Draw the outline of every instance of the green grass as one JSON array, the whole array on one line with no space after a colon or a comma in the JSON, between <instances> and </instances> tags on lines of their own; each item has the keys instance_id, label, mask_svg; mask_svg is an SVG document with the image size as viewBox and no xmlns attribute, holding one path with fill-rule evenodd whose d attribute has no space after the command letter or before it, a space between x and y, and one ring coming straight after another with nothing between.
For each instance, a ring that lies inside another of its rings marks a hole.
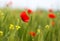
<instances>
[{"instance_id":1,"label":"green grass","mask_svg":"<svg viewBox=\"0 0 60 41\"><path fill-rule=\"evenodd\" d=\"M43 11L43 13L36 12L36 11L29 15L30 17L30 21L27 23L23 22L21 18L20 17L20 13L24 10L20 10L16 9L15 10L4 8L6 9L0 9L1 13L0 11L0 31L3 31L3 36L0 36L0 41L60 41L60 14L57 12L53 12L55 13L57 17L54 19L52 19L48 18L48 16L49 12L45 11ZM10 23L11 24L13 24L15 28L16 25L19 25L21 28L19 30L13 29L15 30L9 30ZM31 37L29 33L31 31L32 31L36 33L36 36L35 37ZM55 21L55 25L53 27L50 22L54 20ZM49 29L45 28L46 25L49 25ZM40 29L40 33L37 32L37 29ZM3 16L2 14L3 12Z\"/></svg>"}]
</instances>

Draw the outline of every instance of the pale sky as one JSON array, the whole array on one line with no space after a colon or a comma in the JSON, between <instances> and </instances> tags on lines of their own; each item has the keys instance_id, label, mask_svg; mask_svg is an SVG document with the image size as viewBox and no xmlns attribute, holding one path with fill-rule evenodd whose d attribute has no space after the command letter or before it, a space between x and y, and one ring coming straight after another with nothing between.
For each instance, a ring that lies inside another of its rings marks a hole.
<instances>
[{"instance_id":1,"label":"pale sky","mask_svg":"<svg viewBox=\"0 0 60 41\"><path fill-rule=\"evenodd\" d=\"M14 2L13 3L11 7L16 8L23 8L28 7L26 8L36 9L37 7L47 9L53 8L54 9L60 9L60 0L0 0L0 7L4 7L6 4L7 3L10 1Z\"/></svg>"}]
</instances>

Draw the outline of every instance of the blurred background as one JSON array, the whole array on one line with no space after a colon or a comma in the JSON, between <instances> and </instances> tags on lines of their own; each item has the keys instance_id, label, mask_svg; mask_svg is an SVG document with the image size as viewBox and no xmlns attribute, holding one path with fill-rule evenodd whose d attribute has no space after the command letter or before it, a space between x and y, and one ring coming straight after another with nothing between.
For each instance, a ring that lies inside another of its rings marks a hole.
<instances>
[{"instance_id":1,"label":"blurred background","mask_svg":"<svg viewBox=\"0 0 60 41\"><path fill-rule=\"evenodd\" d=\"M0 41L60 41L60 0L0 0Z\"/></svg>"},{"instance_id":2,"label":"blurred background","mask_svg":"<svg viewBox=\"0 0 60 41\"><path fill-rule=\"evenodd\" d=\"M36 10L38 8L43 9L47 9L45 10L50 9L56 10L60 9L60 0L0 0L0 8L4 7L8 4L10 4L10 7L13 8L21 8L19 9L24 8L29 8L33 10Z\"/></svg>"}]
</instances>

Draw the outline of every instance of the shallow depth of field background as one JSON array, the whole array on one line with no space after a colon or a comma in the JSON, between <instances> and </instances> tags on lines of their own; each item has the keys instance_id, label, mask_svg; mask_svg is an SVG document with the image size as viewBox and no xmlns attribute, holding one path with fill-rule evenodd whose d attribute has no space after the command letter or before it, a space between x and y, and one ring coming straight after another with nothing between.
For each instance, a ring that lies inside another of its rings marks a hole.
<instances>
[{"instance_id":1,"label":"shallow depth of field background","mask_svg":"<svg viewBox=\"0 0 60 41\"><path fill-rule=\"evenodd\" d=\"M13 5L12 3L11 7L16 8L27 8L25 7L33 9L39 8L48 9L50 8L55 9L59 9L60 7L60 0L0 0L0 7L4 7L5 5L11 1L12 1Z\"/></svg>"},{"instance_id":2,"label":"shallow depth of field background","mask_svg":"<svg viewBox=\"0 0 60 41\"><path fill-rule=\"evenodd\" d=\"M60 0L0 0L0 41L60 41ZM23 17L22 15L21 17L22 12L27 12L25 13L27 14L22 13L24 14L23 15ZM52 14L52 15L50 18L49 15L51 12ZM25 18L27 17L25 16L24 15L28 15L27 16L29 18ZM30 11L29 12L31 13L28 13L28 10L32 10ZM50 13L49 11L50 9ZM23 19L24 18L26 19Z\"/></svg>"}]
</instances>

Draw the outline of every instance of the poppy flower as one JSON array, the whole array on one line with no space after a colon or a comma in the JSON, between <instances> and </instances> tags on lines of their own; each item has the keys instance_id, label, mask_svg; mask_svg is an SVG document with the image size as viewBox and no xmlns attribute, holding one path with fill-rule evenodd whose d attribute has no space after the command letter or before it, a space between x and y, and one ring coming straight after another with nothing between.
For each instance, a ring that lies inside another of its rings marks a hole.
<instances>
[{"instance_id":1,"label":"poppy flower","mask_svg":"<svg viewBox=\"0 0 60 41\"><path fill-rule=\"evenodd\" d=\"M53 19L56 18L56 15L52 13L51 13L47 15L49 16L48 17Z\"/></svg>"},{"instance_id":2,"label":"poppy flower","mask_svg":"<svg viewBox=\"0 0 60 41\"><path fill-rule=\"evenodd\" d=\"M53 27L55 24L55 22L53 21L51 23Z\"/></svg>"},{"instance_id":3,"label":"poppy flower","mask_svg":"<svg viewBox=\"0 0 60 41\"><path fill-rule=\"evenodd\" d=\"M28 14L31 14L33 12L31 11L33 10L29 9L27 10Z\"/></svg>"},{"instance_id":4,"label":"poppy flower","mask_svg":"<svg viewBox=\"0 0 60 41\"><path fill-rule=\"evenodd\" d=\"M23 11L20 15L21 19L25 22L28 22L29 20L29 16L27 15L25 11Z\"/></svg>"},{"instance_id":5,"label":"poppy flower","mask_svg":"<svg viewBox=\"0 0 60 41\"><path fill-rule=\"evenodd\" d=\"M53 10L51 9L49 9L49 12L53 12Z\"/></svg>"},{"instance_id":6,"label":"poppy flower","mask_svg":"<svg viewBox=\"0 0 60 41\"><path fill-rule=\"evenodd\" d=\"M36 35L36 34L37 33L33 32L28 33L33 37L37 36Z\"/></svg>"}]
</instances>

